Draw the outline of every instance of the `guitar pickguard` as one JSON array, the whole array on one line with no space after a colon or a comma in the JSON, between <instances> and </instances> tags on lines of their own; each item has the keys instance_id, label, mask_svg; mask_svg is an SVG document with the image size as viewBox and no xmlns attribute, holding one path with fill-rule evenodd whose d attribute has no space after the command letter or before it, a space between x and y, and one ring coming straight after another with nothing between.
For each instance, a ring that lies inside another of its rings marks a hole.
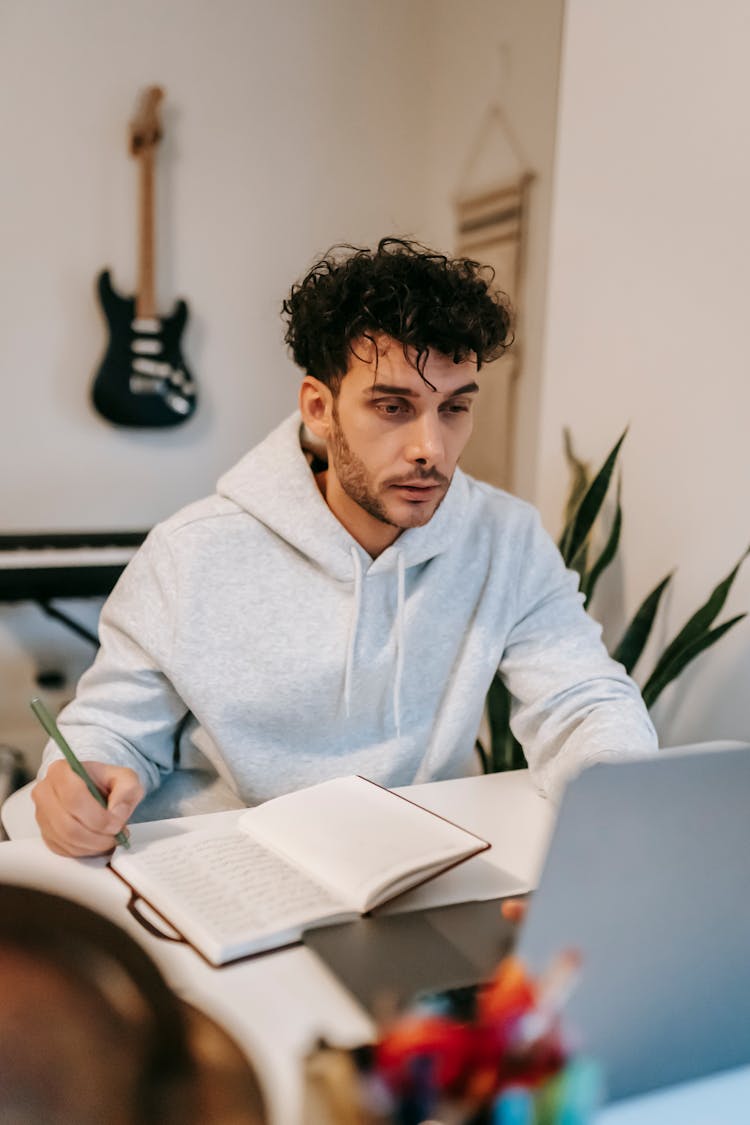
<instances>
[{"instance_id":1,"label":"guitar pickguard","mask_svg":"<svg viewBox=\"0 0 750 1125\"><path fill-rule=\"evenodd\" d=\"M137 318L131 322L131 362L129 389L134 394L159 394L176 413L185 416L189 415L195 398L195 385L183 365L176 366L169 360L178 358L169 354L161 320Z\"/></svg>"}]
</instances>

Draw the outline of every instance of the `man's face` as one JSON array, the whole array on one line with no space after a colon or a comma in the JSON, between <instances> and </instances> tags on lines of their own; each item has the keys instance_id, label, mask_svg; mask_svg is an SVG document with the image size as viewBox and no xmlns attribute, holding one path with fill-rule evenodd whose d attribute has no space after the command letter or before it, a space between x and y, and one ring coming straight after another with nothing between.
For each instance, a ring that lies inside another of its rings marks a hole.
<instances>
[{"instance_id":1,"label":"man's face","mask_svg":"<svg viewBox=\"0 0 750 1125\"><path fill-rule=\"evenodd\" d=\"M454 364L450 357L431 352L424 370L428 385L404 356L401 344L387 338L379 340L380 354L376 373L373 348L366 340L354 345L361 358L353 357L336 396L331 395L325 434L330 462L324 486L326 500L336 516L373 557L394 541L403 529L425 525L430 520L443 499L472 428L472 405L477 390L475 361Z\"/></svg>"}]
</instances>

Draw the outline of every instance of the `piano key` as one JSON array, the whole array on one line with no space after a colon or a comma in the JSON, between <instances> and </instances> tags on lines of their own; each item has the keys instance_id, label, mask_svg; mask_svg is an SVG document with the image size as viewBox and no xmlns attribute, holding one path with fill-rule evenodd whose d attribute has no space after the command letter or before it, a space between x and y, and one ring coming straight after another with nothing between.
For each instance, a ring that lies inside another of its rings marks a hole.
<instances>
[{"instance_id":1,"label":"piano key","mask_svg":"<svg viewBox=\"0 0 750 1125\"><path fill-rule=\"evenodd\" d=\"M0 570L6 570L60 568L82 566L126 566L138 548L132 547L85 548L34 550L19 549L7 551L0 550Z\"/></svg>"}]
</instances>

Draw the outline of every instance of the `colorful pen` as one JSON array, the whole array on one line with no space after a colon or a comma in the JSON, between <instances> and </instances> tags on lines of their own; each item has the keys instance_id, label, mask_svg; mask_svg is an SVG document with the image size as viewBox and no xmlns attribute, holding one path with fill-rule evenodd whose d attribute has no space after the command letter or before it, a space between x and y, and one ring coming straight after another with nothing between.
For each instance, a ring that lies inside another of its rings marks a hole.
<instances>
[{"instance_id":1,"label":"colorful pen","mask_svg":"<svg viewBox=\"0 0 750 1125\"><path fill-rule=\"evenodd\" d=\"M534 1125L534 1107L532 1097L528 1089L518 1086L512 1086L505 1089L496 1099L493 1103L491 1113L491 1125Z\"/></svg>"},{"instance_id":2,"label":"colorful pen","mask_svg":"<svg viewBox=\"0 0 750 1125\"><path fill-rule=\"evenodd\" d=\"M589 1125L603 1100L605 1088L603 1067L595 1060L583 1056L569 1062L563 1073L563 1102L556 1119L556 1125Z\"/></svg>"},{"instance_id":3,"label":"colorful pen","mask_svg":"<svg viewBox=\"0 0 750 1125\"><path fill-rule=\"evenodd\" d=\"M39 698L33 698L30 703L30 707L47 734L53 739L65 757L71 768L84 782L87 788L96 801L103 807L107 809L107 801L81 763L65 739L53 717ZM123 830L115 835L116 842L126 848L130 847L128 836Z\"/></svg>"}]
</instances>

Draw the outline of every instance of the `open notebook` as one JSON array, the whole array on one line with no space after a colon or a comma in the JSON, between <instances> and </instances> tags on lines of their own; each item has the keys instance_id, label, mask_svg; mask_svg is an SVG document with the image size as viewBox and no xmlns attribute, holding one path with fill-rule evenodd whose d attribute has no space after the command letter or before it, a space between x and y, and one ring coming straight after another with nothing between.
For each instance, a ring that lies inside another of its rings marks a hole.
<instances>
[{"instance_id":1,"label":"open notebook","mask_svg":"<svg viewBox=\"0 0 750 1125\"><path fill-rule=\"evenodd\" d=\"M191 832L115 851L110 868L214 965L300 941L304 929L354 919L491 846L486 841L401 796L360 776L336 779L276 798L243 813L232 828Z\"/></svg>"}]
</instances>

